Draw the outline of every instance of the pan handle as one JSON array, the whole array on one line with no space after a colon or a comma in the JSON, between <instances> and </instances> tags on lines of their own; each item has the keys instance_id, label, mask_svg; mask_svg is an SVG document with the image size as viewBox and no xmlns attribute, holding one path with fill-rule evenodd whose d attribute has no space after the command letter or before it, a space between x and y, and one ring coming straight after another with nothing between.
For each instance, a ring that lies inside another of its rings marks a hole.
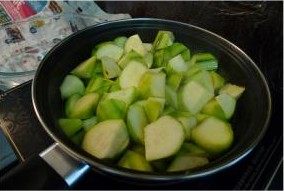
<instances>
[{"instance_id":1,"label":"pan handle","mask_svg":"<svg viewBox=\"0 0 284 191\"><path fill-rule=\"evenodd\" d=\"M13 169L8 173L2 177L1 176L0 183L1 187L5 189L64 189L73 186L90 168L90 166L78 160L67 154L64 150L59 147L57 143L55 143L38 155L33 157L29 159Z\"/></svg>"}]
</instances>

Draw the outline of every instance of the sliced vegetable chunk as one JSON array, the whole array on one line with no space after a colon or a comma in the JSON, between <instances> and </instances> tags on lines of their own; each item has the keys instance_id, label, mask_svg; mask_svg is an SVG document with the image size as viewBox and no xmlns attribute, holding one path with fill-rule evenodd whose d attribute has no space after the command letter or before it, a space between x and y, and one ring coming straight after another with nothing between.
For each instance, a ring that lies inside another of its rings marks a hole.
<instances>
[{"instance_id":1,"label":"sliced vegetable chunk","mask_svg":"<svg viewBox=\"0 0 284 191\"><path fill-rule=\"evenodd\" d=\"M85 90L84 84L83 83L77 76L71 75L67 75L64 79L60 87L60 89L61 95L63 99L67 98L74 94L78 94L83 95Z\"/></svg>"},{"instance_id":2,"label":"sliced vegetable chunk","mask_svg":"<svg viewBox=\"0 0 284 191\"><path fill-rule=\"evenodd\" d=\"M109 57L102 57L101 60L102 61L103 73L105 77L106 78L111 79L119 76L121 72L121 71L119 67L116 63L115 60Z\"/></svg>"},{"instance_id":3,"label":"sliced vegetable chunk","mask_svg":"<svg viewBox=\"0 0 284 191\"><path fill-rule=\"evenodd\" d=\"M79 119L70 119L60 118L58 122L60 127L67 136L70 137L72 136L82 128L82 121Z\"/></svg>"},{"instance_id":4,"label":"sliced vegetable chunk","mask_svg":"<svg viewBox=\"0 0 284 191\"><path fill-rule=\"evenodd\" d=\"M81 78L91 78L93 74L93 71L95 67L96 61L96 56L94 56L86 60L76 67L76 68L71 71L71 74L73 74Z\"/></svg>"},{"instance_id":5,"label":"sliced vegetable chunk","mask_svg":"<svg viewBox=\"0 0 284 191\"><path fill-rule=\"evenodd\" d=\"M112 99L106 99L99 102L96 113L99 121L103 121L109 119L124 119L126 114L127 108L126 103L120 100Z\"/></svg>"},{"instance_id":6,"label":"sliced vegetable chunk","mask_svg":"<svg viewBox=\"0 0 284 191\"><path fill-rule=\"evenodd\" d=\"M134 141L139 143L144 144L144 127L148 124L148 120L144 109L142 105L138 104L134 104L129 107L129 108L127 116L127 125L129 132L130 136Z\"/></svg>"},{"instance_id":7,"label":"sliced vegetable chunk","mask_svg":"<svg viewBox=\"0 0 284 191\"><path fill-rule=\"evenodd\" d=\"M161 49L166 48L164 47L170 46L172 45L174 40L174 36L172 32L168 31L159 31L154 41L153 45L154 49L158 50Z\"/></svg>"},{"instance_id":8,"label":"sliced vegetable chunk","mask_svg":"<svg viewBox=\"0 0 284 191\"><path fill-rule=\"evenodd\" d=\"M145 72L141 78L139 85L140 86L138 86L143 98L151 97L154 97L165 98L165 79L166 75L163 73L149 72Z\"/></svg>"},{"instance_id":9,"label":"sliced vegetable chunk","mask_svg":"<svg viewBox=\"0 0 284 191\"><path fill-rule=\"evenodd\" d=\"M226 119L232 118L231 117L233 114L235 110L236 102L236 100L231 96L227 94L223 93L223 94L218 95L216 98L217 101L221 107L224 112Z\"/></svg>"},{"instance_id":10,"label":"sliced vegetable chunk","mask_svg":"<svg viewBox=\"0 0 284 191\"><path fill-rule=\"evenodd\" d=\"M169 116L163 116L156 121L146 126L144 131L145 135L145 144L146 160L149 161L165 158L175 154L180 148L184 140L184 133L182 125L177 121L173 118Z\"/></svg>"},{"instance_id":11,"label":"sliced vegetable chunk","mask_svg":"<svg viewBox=\"0 0 284 191\"><path fill-rule=\"evenodd\" d=\"M213 117L209 117L196 127L196 128L192 129L192 135L191 137L193 142L197 143L196 144L204 149L210 153L214 154L218 154L224 151L229 148L233 141L233 132L229 124L226 123L221 120L218 119Z\"/></svg>"},{"instance_id":12,"label":"sliced vegetable chunk","mask_svg":"<svg viewBox=\"0 0 284 191\"><path fill-rule=\"evenodd\" d=\"M152 168L148 161L146 160L144 156L140 154L130 150L128 150L124 155L120 161L118 162L119 166L123 166L122 167L131 169L141 171L148 171L148 172L152 171Z\"/></svg>"},{"instance_id":13,"label":"sliced vegetable chunk","mask_svg":"<svg viewBox=\"0 0 284 191\"><path fill-rule=\"evenodd\" d=\"M70 118L73 118L86 119L91 117L96 109L99 99L99 94L95 93L89 93L91 94L86 94L86 95L77 100L72 108L70 108L70 112L69 114Z\"/></svg>"},{"instance_id":14,"label":"sliced vegetable chunk","mask_svg":"<svg viewBox=\"0 0 284 191\"><path fill-rule=\"evenodd\" d=\"M99 47L96 52L96 55L97 59L102 59L104 57L108 57L112 58L116 63L119 60L123 53L123 48L112 43L106 43L100 46Z\"/></svg>"},{"instance_id":15,"label":"sliced vegetable chunk","mask_svg":"<svg viewBox=\"0 0 284 191\"><path fill-rule=\"evenodd\" d=\"M135 61L131 61L125 68L122 72L120 77L119 78L119 82L120 86L122 89L132 87L138 87L141 79L144 74L147 70L147 67L143 64L139 62Z\"/></svg>"},{"instance_id":16,"label":"sliced vegetable chunk","mask_svg":"<svg viewBox=\"0 0 284 191\"><path fill-rule=\"evenodd\" d=\"M130 52L132 50L136 51L139 54L143 56L145 56L146 52L146 51L142 42L138 34L134 35L128 38L125 44L124 49L126 53Z\"/></svg>"},{"instance_id":17,"label":"sliced vegetable chunk","mask_svg":"<svg viewBox=\"0 0 284 191\"><path fill-rule=\"evenodd\" d=\"M150 123L156 120L161 114L163 110L165 103L165 99L152 97L149 97L144 103L143 105L145 110L146 115Z\"/></svg>"},{"instance_id":18,"label":"sliced vegetable chunk","mask_svg":"<svg viewBox=\"0 0 284 191\"><path fill-rule=\"evenodd\" d=\"M166 170L171 172L174 171L179 171L188 170L203 166L209 163L208 159L204 157L194 156L187 154L179 154L170 165L168 169Z\"/></svg>"},{"instance_id":19,"label":"sliced vegetable chunk","mask_svg":"<svg viewBox=\"0 0 284 191\"><path fill-rule=\"evenodd\" d=\"M89 130L95 125L98 123L98 120L96 116L92 117L88 119L84 120L82 124L84 131L88 131Z\"/></svg>"},{"instance_id":20,"label":"sliced vegetable chunk","mask_svg":"<svg viewBox=\"0 0 284 191\"><path fill-rule=\"evenodd\" d=\"M217 73L213 71L209 74L211 74L212 82L213 82L213 86L215 91L218 90L223 87L225 83L225 79L220 75Z\"/></svg>"},{"instance_id":21,"label":"sliced vegetable chunk","mask_svg":"<svg viewBox=\"0 0 284 191\"><path fill-rule=\"evenodd\" d=\"M87 152L100 159L110 159L114 158L122 152L127 146L129 142L129 139L126 126L123 120L117 119L113 119L111 120L107 120L99 123L93 128L89 130L86 134L82 143L82 145L83 149L87 151Z\"/></svg>"},{"instance_id":22,"label":"sliced vegetable chunk","mask_svg":"<svg viewBox=\"0 0 284 191\"><path fill-rule=\"evenodd\" d=\"M136 100L137 96L138 96L138 92L136 88L132 87L129 88L117 91L111 92L106 95L105 99L114 99L122 101L126 104L127 107Z\"/></svg>"},{"instance_id":23,"label":"sliced vegetable chunk","mask_svg":"<svg viewBox=\"0 0 284 191\"><path fill-rule=\"evenodd\" d=\"M237 99L241 96L245 89L244 87L239 86L231 84L226 84L219 92L220 94L225 93Z\"/></svg>"},{"instance_id":24,"label":"sliced vegetable chunk","mask_svg":"<svg viewBox=\"0 0 284 191\"><path fill-rule=\"evenodd\" d=\"M194 81L190 81L182 88L181 92L181 96L180 100L185 109L193 114L197 114L203 107L213 96L214 94L211 93L207 91L207 89L198 83Z\"/></svg>"}]
</instances>

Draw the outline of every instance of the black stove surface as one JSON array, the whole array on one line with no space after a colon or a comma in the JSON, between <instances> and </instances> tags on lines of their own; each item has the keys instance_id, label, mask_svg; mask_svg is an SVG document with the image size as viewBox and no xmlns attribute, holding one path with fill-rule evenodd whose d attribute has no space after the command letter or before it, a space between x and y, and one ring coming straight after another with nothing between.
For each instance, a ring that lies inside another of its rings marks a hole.
<instances>
[{"instance_id":1,"label":"black stove surface","mask_svg":"<svg viewBox=\"0 0 284 191\"><path fill-rule=\"evenodd\" d=\"M256 63L264 74L268 82L272 97L272 114L269 127L264 137L250 154L233 166L219 173L201 178L176 184L160 186L143 186L131 183L122 182L115 180L108 176L104 176L92 171L72 189L193 189L276 189L283 190L283 163L283 51L283 2L99 2L98 4L107 11L115 13L122 12L128 12L134 17L155 17L176 20L197 25L210 30L226 38L244 50ZM1 94L0 95L0 125L11 142L20 162L43 150L53 143L39 123L32 108L31 93L31 81ZM162 11L170 8L170 12Z\"/></svg>"}]
</instances>

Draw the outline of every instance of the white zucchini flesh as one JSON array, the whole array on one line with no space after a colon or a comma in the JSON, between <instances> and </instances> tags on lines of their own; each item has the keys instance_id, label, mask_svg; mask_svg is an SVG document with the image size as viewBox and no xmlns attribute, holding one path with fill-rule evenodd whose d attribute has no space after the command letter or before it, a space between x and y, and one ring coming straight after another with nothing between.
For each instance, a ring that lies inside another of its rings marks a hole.
<instances>
[{"instance_id":1,"label":"white zucchini flesh","mask_svg":"<svg viewBox=\"0 0 284 191\"><path fill-rule=\"evenodd\" d=\"M156 121L150 124L145 127L144 133L146 160L149 161L165 158L166 158L173 155L178 152L184 140L184 131L182 125L177 121L173 118L169 116L163 116Z\"/></svg>"},{"instance_id":2,"label":"white zucchini flesh","mask_svg":"<svg viewBox=\"0 0 284 191\"><path fill-rule=\"evenodd\" d=\"M123 120L117 119L113 119L111 120L107 120L99 123L87 132L83 140L82 146L84 150L96 157L100 159L111 159L115 157L123 151L127 146L129 142L129 139L127 129L125 124Z\"/></svg>"}]
</instances>

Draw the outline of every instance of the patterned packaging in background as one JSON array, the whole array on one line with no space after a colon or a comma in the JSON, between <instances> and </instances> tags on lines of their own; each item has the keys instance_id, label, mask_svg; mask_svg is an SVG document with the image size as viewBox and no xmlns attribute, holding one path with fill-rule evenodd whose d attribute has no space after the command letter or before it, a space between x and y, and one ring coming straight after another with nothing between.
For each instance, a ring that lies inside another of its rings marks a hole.
<instances>
[{"instance_id":1,"label":"patterned packaging in background","mask_svg":"<svg viewBox=\"0 0 284 191\"><path fill-rule=\"evenodd\" d=\"M55 45L63 39L76 31L95 24L106 21L130 18L130 15L126 14L108 14L103 11L92 1L29 1L0 1L0 89L5 90L20 84L28 80L32 79L35 72L40 62L47 52Z\"/></svg>"}]
</instances>

